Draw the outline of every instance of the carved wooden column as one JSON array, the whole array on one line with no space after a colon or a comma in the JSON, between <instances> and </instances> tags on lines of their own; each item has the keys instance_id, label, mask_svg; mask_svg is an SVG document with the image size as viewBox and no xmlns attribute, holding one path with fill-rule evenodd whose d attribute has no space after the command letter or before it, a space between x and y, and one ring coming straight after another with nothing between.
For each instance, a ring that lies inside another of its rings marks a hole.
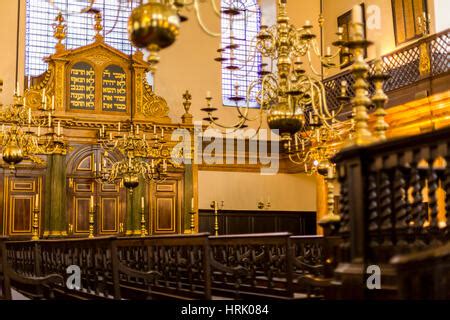
<instances>
[{"instance_id":1,"label":"carved wooden column","mask_svg":"<svg viewBox=\"0 0 450 320\"><path fill-rule=\"evenodd\" d=\"M368 242L368 226L369 220L366 214L369 200L365 194L365 190L368 190L367 182L368 172L368 160L365 156L364 146L359 148L353 148L338 154L335 159L337 166L338 177L341 184L341 218L341 227L340 232L344 237L341 250L344 254L335 271L337 280L341 284L338 290L338 298L343 299L364 299L366 296L366 270Z\"/></svg>"},{"instance_id":2,"label":"carved wooden column","mask_svg":"<svg viewBox=\"0 0 450 320\"><path fill-rule=\"evenodd\" d=\"M191 221L192 199L194 199L194 209L195 207L195 187L194 180L196 180L194 176L194 164L185 164L184 169L185 169L184 174L184 189L183 196L184 210L183 208L184 216L183 221L184 221L183 225L184 233L191 233ZM195 223L195 230L199 231L198 230L198 217L197 219L197 223Z\"/></svg>"},{"instance_id":3,"label":"carved wooden column","mask_svg":"<svg viewBox=\"0 0 450 320\"><path fill-rule=\"evenodd\" d=\"M139 179L139 185L130 192L127 189L127 213L125 229L125 234L129 236L132 235L141 235L141 227L140 223L141 219L141 197L147 198L145 196L146 192L146 182L141 176ZM150 214L146 220L150 222L151 216ZM150 232L150 230L147 231Z\"/></svg>"},{"instance_id":4,"label":"carved wooden column","mask_svg":"<svg viewBox=\"0 0 450 320\"><path fill-rule=\"evenodd\" d=\"M48 161L46 177L45 192L45 212L44 237L56 237L67 236L67 221L66 198L66 168L65 155L59 154L56 154L48 156Z\"/></svg>"}]
</instances>

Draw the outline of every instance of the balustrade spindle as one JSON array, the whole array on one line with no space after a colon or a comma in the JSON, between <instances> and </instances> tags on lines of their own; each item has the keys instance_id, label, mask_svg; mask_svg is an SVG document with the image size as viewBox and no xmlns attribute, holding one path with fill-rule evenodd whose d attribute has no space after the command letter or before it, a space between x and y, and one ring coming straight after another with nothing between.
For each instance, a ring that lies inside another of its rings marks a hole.
<instances>
[{"instance_id":1,"label":"balustrade spindle","mask_svg":"<svg viewBox=\"0 0 450 320\"><path fill-rule=\"evenodd\" d=\"M429 231L433 233L438 229L438 210L437 197L438 181L438 177L435 169L433 165L433 159L430 159L429 163L430 163L429 167L428 180L428 200L430 215L430 220Z\"/></svg>"},{"instance_id":2,"label":"balustrade spindle","mask_svg":"<svg viewBox=\"0 0 450 320\"><path fill-rule=\"evenodd\" d=\"M445 201L446 231L446 235L447 239L450 239L450 148L448 148L447 155L445 159L446 161L446 165L444 173L445 177L445 179L443 182L443 188L445 192Z\"/></svg>"},{"instance_id":3,"label":"balustrade spindle","mask_svg":"<svg viewBox=\"0 0 450 320\"><path fill-rule=\"evenodd\" d=\"M409 195L409 191L412 186L411 185L411 167L409 163L406 164L400 167L400 170L402 170L403 175L405 183L405 189L404 187L405 195L405 206L406 214L405 221L408 232L409 234L411 224L413 220L412 213L412 203L410 202Z\"/></svg>"},{"instance_id":4,"label":"balustrade spindle","mask_svg":"<svg viewBox=\"0 0 450 320\"><path fill-rule=\"evenodd\" d=\"M406 184L403 173L400 167L395 168L394 183L394 206L395 218L396 240L396 244L402 252L407 245L406 236L407 223L406 222L407 216L406 205L407 199Z\"/></svg>"},{"instance_id":5,"label":"balustrade spindle","mask_svg":"<svg viewBox=\"0 0 450 320\"><path fill-rule=\"evenodd\" d=\"M341 222L339 230L339 234L340 234L342 238L342 242L340 246L342 258L345 262L350 260L350 241L349 237L350 227L349 204L349 188L347 179L345 171L345 168L341 168L338 180L341 186L340 195L340 206Z\"/></svg>"},{"instance_id":6,"label":"balustrade spindle","mask_svg":"<svg viewBox=\"0 0 450 320\"><path fill-rule=\"evenodd\" d=\"M383 241L382 243L383 251L385 252L389 251L393 244L392 233L393 229L392 218L392 190L390 176L387 169L383 169L381 173L380 180L380 194L379 198L380 204L380 215L381 229Z\"/></svg>"},{"instance_id":7,"label":"balustrade spindle","mask_svg":"<svg viewBox=\"0 0 450 320\"><path fill-rule=\"evenodd\" d=\"M420 165L418 163L417 168L419 180L418 185L418 189L415 194L415 202L420 203L420 207L417 203L417 210L418 208L417 216L416 233L416 237L415 246L418 248L422 248L426 246L426 241L425 243L426 235L426 229L424 228L424 224L428 219L428 203L425 203L422 193L423 188L426 186L426 180L428 173L428 166Z\"/></svg>"},{"instance_id":8,"label":"balustrade spindle","mask_svg":"<svg viewBox=\"0 0 450 320\"><path fill-rule=\"evenodd\" d=\"M378 207L378 199L376 179L375 173L369 174L368 183L368 199L369 221L370 242L369 246L374 249L380 245L380 236L379 232L380 228L379 220Z\"/></svg>"}]
</instances>

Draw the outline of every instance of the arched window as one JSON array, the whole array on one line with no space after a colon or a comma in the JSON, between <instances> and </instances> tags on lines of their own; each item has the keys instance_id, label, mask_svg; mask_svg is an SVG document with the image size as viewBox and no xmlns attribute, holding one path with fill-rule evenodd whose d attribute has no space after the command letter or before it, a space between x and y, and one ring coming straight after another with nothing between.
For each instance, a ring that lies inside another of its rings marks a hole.
<instances>
[{"instance_id":1,"label":"arched window","mask_svg":"<svg viewBox=\"0 0 450 320\"><path fill-rule=\"evenodd\" d=\"M225 48L230 45L231 41L239 46L233 52L235 60L232 60L231 64L239 66L239 70L230 70L230 61L225 61L222 65L222 92L223 104L226 106L236 106L235 102L230 100L230 97L235 96L235 85L239 85L238 96L246 97L250 84L258 79L258 71L261 61L260 55L254 55L255 42L255 38L259 32L260 26L260 8L256 0L222 0L221 5L222 9L233 7L238 9L242 12L234 18L232 23L229 15L222 14L221 28L222 36L221 47ZM256 101L250 101L250 107L257 107ZM246 101L242 101L239 105L246 105ZM231 35L234 40L229 40ZM228 54L229 59L229 50Z\"/></svg>"},{"instance_id":2,"label":"arched window","mask_svg":"<svg viewBox=\"0 0 450 320\"><path fill-rule=\"evenodd\" d=\"M53 28L54 20L60 10L63 13L67 26L67 36L64 42L66 48L70 49L86 45L92 43L95 32L93 27L94 23L93 14L83 13L79 12L88 6L91 1L55 0L27 0L26 7L26 56L25 71L26 75L36 76L47 70L47 65L42 59L54 53L56 41L53 36ZM133 48L128 38L127 27L128 18L132 9L139 4L139 0L128 1L106 0L96 0L93 7L102 11L105 42L119 50L127 54L132 54Z\"/></svg>"}]
</instances>

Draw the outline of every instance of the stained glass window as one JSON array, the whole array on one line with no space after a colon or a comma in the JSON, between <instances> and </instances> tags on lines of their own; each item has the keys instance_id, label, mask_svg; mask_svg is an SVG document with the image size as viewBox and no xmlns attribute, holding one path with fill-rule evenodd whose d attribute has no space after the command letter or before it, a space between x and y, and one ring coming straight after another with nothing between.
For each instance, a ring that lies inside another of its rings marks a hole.
<instances>
[{"instance_id":1,"label":"stained glass window","mask_svg":"<svg viewBox=\"0 0 450 320\"><path fill-rule=\"evenodd\" d=\"M257 0L222 0L221 4L222 10L230 7L239 9L241 11L239 15L233 16L232 21L229 15L222 14L221 28L222 36L221 44L223 49L231 44L231 41L239 47L233 51L233 56L234 60L228 60L222 63L222 92L223 104L227 106L236 106L235 102L230 100L230 97L236 96L235 85L239 85L238 96L247 97L247 91L251 84L258 79L258 71L261 61L260 55L255 54L255 41L260 28L260 9ZM256 101L251 98L250 107L257 107ZM229 65L239 66L239 70L230 70ZM225 51L224 58L230 58L229 51ZM242 101L239 105L246 105L246 101ZM231 36L234 40L229 40Z\"/></svg>"},{"instance_id":2,"label":"stained glass window","mask_svg":"<svg viewBox=\"0 0 450 320\"><path fill-rule=\"evenodd\" d=\"M61 10L67 25L67 37L64 41L66 48L70 49L86 45L92 43L95 32L93 27L94 23L94 15L87 13L80 13L83 9L88 7L91 1L87 0L27 0L26 21L26 58L25 69L26 75L36 76L47 70L47 65L42 59L54 53L56 41L53 36L53 29L52 27L55 23L54 19ZM126 54L132 54L133 48L128 39L127 26L128 18L132 9L140 2L138 1L108 0L95 0L94 8L101 11L103 19L103 34L105 38L105 42Z\"/></svg>"}]
</instances>

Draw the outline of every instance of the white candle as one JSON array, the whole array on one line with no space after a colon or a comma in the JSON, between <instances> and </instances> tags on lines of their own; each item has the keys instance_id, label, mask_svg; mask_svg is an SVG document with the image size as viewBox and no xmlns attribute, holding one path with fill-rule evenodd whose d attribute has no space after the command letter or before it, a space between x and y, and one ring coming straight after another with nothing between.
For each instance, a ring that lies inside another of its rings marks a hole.
<instances>
[{"instance_id":1,"label":"white candle","mask_svg":"<svg viewBox=\"0 0 450 320\"><path fill-rule=\"evenodd\" d=\"M355 23L362 24L363 22L363 14L361 5L355 5L352 10L352 22Z\"/></svg>"},{"instance_id":2,"label":"white candle","mask_svg":"<svg viewBox=\"0 0 450 320\"><path fill-rule=\"evenodd\" d=\"M141 200L141 209L144 210L145 206L144 198L142 195Z\"/></svg>"},{"instance_id":3,"label":"white candle","mask_svg":"<svg viewBox=\"0 0 450 320\"><path fill-rule=\"evenodd\" d=\"M94 165L94 172L97 172L97 167L95 162Z\"/></svg>"},{"instance_id":4,"label":"white candle","mask_svg":"<svg viewBox=\"0 0 450 320\"><path fill-rule=\"evenodd\" d=\"M151 167L154 168L154 159L152 159L151 163Z\"/></svg>"},{"instance_id":5,"label":"white candle","mask_svg":"<svg viewBox=\"0 0 450 320\"><path fill-rule=\"evenodd\" d=\"M121 122L119 122L118 125L118 132L122 131L121 130Z\"/></svg>"},{"instance_id":6,"label":"white candle","mask_svg":"<svg viewBox=\"0 0 450 320\"><path fill-rule=\"evenodd\" d=\"M311 24L310 20L306 20L305 22L305 26L311 26Z\"/></svg>"},{"instance_id":7,"label":"white candle","mask_svg":"<svg viewBox=\"0 0 450 320\"><path fill-rule=\"evenodd\" d=\"M48 127L51 127L52 123L52 120L50 112L48 114Z\"/></svg>"},{"instance_id":8,"label":"white candle","mask_svg":"<svg viewBox=\"0 0 450 320\"><path fill-rule=\"evenodd\" d=\"M206 98L211 98L211 91L207 91L206 94Z\"/></svg>"},{"instance_id":9,"label":"white candle","mask_svg":"<svg viewBox=\"0 0 450 320\"><path fill-rule=\"evenodd\" d=\"M342 34L344 30L344 28L342 27L338 27L338 33Z\"/></svg>"},{"instance_id":10,"label":"white candle","mask_svg":"<svg viewBox=\"0 0 450 320\"><path fill-rule=\"evenodd\" d=\"M60 136L61 134L61 121L58 121L57 131L57 135Z\"/></svg>"},{"instance_id":11,"label":"white candle","mask_svg":"<svg viewBox=\"0 0 450 320\"><path fill-rule=\"evenodd\" d=\"M327 47L326 52L327 56L331 56L331 47Z\"/></svg>"},{"instance_id":12,"label":"white candle","mask_svg":"<svg viewBox=\"0 0 450 320\"><path fill-rule=\"evenodd\" d=\"M136 125L136 134L139 134L139 125Z\"/></svg>"},{"instance_id":13,"label":"white candle","mask_svg":"<svg viewBox=\"0 0 450 320\"><path fill-rule=\"evenodd\" d=\"M192 197L191 202L191 210L193 213L194 209L194 197Z\"/></svg>"},{"instance_id":14,"label":"white candle","mask_svg":"<svg viewBox=\"0 0 450 320\"><path fill-rule=\"evenodd\" d=\"M41 131L40 133L41 129L40 125L39 124L37 131L37 136L40 137Z\"/></svg>"},{"instance_id":15,"label":"white candle","mask_svg":"<svg viewBox=\"0 0 450 320\"><path fill-rule=\"evenodd\" d=\"M39 194L38 192L35 196L35 208L39 208Z\"/></svg>"},{"instance_id":16,"label":"white candle","mask_svg":"<svg viewBox=\"0 0 450 320\"><path fill-rule=\"evenodd\" d=\"M94 207L94 197L92 194L90 197L90 210L93 211Z\"/></svg>"},{"instance_id":17,"label":"white candle","mask_svg":"<svg viewBox=\"0 0 450 320\"><path fill-rule=\"evenodd\" d=\"M162 127L161 132L161 136L163 139L164 135L164 130Z\"/></svg>"}]
</instances>

